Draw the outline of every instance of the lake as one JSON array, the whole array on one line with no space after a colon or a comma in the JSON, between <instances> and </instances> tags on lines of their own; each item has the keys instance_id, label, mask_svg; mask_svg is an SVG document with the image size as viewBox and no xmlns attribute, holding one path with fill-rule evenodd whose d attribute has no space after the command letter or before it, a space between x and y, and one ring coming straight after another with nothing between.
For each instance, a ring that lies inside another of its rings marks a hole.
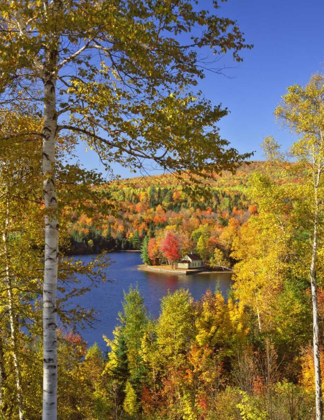
<instances>
[{"instance_id":1,"label":"lake","mask_svg":"<svg viewBox=\"0 0 324 420\"><path fill-rule=\"evenodd\" d=\"M160 311L160 300L163 296L167 295L168 291L173 292L180 288L188 289L195 300L200 299L207 289L214 291L218 284L224 296L226 296L231 284L231 273L217 273L182 275L175 275L146 272L137 270L137 266L142 263L139 253L117 252L119 253L111 253L110 257L113 262L107 269L106 273L107 279L112 281L101 285L101 286L92 290L82 297L78 298L77 303L86 308L95 308L98 320L95 324L93 328L89 328L81 333L90 346L96 341L104 351L106 349L106 345L102 337L103 334L110 338L113 338L112 332L117 324L118 311L122 311L123 291L128 291L130 286L138 284L138 288L145 299L145 304L148 310L148 313L157 318ZM94 256L89 255L80 257L84 261L91 261Z\"/></svg>"}]
</instances>

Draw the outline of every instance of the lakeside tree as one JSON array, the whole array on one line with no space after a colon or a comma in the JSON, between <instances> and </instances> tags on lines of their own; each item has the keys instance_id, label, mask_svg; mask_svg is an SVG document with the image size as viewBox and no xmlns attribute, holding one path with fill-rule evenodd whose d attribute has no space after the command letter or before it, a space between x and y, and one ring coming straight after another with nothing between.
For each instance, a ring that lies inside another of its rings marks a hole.
<instances>
[{"instance_id":1,"label":"lakeside tree","mask_svg":"<svg viewBox=\"0 0 324 420\"><path fill-rule=\"evenodd\" d=\"M323 224L323 192L324 148L324 75L317 74L313 76L308 84L304 87L297 85L289 87L287 94L283 96L283 102L276 110L276 116L295 133L302 136L291 148L291 152L304 176L303 190L300 191L302 200L307 200L307 208L303 207L306 216L304 226L308 236L306 243L302 248L303 261L308 269L311 288L313 315L313 341L316 401L316 420L323 420L322 383L320 357L320 335L319 326L318 293L319 250L322 244Z\"/></svg>"},{"instance_id":2,"label":"lakeside tree","mask_svg":"<svg viewBox=\"0 0 324 420\"><path fill-rule=\"evenodd\" d=\"M40 121L30 107L27 114L26 109L13 109L4 116L0 113L0 183L1 187L0 202L0 222L2 233L0 243L0 274L2 287L0 292L1 314L0 324L1 328L1 336L0 379L1 383L0 402L0 418L39 418L41 414L40 400L31 396L31 389L37 389L40 377L39 362L32 375L28 373L28 358L38 357L41 363L41 346L36 344L41 333L41 313L40 308L41 278L44 242L42 223L44 215L44 206L42 201L41 168L41 142L39 136L13 137L19 126L34 132L39 128ZM101 279L99 263L93 262L89 265L75 259L69 259L61 255L58 269L60 282L59 286L60 296L57 309L60 315L62 326L81 326L85 322L93 320L92 312L83 310L80 306L76 308L70 299L81 295ZM85 211L84 200L91 199L95 200L95 196L89 186L99 180L98 175L84 170L76 165L64 165L64 142L59 138L57 168L60 180L58 190L61 200L59 212L59 220L63 230L60 243L63 248L68 246L69 238L67 226L68 222L64 216L64 211L73 205L76 211L80 207ZM75 281L78 274L88 275L90 279L88 285L76 286ZM4 140L9 133L12 138Z\"/></svg>"},{"instance_id":3,"label":"lakeside tree","mask_svg":"<svg viewBox=\"0 0 324 420\"><path fill-rule=\"evenodd\" d=\"M1 0L0 5L0 85L2 112L9 112L15 103L33 102L42 121L40 129L32 133L22 125L14 135L23 138L32 134L42 139L43 183L45 210L45 247L43 292L44 370L43 419L55 419L57 410L57 307L56 298L58 267L58 220L55 155L58 136L72 133L88 143L106 163L117 162L134 169L143 167L143 159L152 159L164 169L179 172L188 169L194 174L210 175L214 170L233 169L248 155L240 155L218 134L217 123L228 111L213 105L199 94L194 95L191 90L203 76L203 66L199 61L198 49L209 47L216 55L232 50L235 61L240 61L239 50L248 47L234 20L210 14L205 10L195 10L193 1L141 2L132 0L94 1L39 0L9 1ZM215 8L219 8L218 1L213 1ZM190 34L184 42L185 35Z\"/></svg>"},{"instance_id":4,"label":"lakeside tree","mask_svg":"<svg viewBox=\"0 0 324 420\"><path fill-rule=\"evenodd\" d=\"M171 231L167 231L165 238L161 241L160 248L162 254L168 261L173 267L174 262L175 263L180 260L181 254L181 246L180 239L178 235Z\"/></svg>"},{"instance_id":5,"label":"lakeside tree","mask_svg":"<svg viewBox=\"0 0 324 420\"><path fill-rule=\"evenodd\" d=\"M144 264L151 265L152 263L150 257L149 258L148 246L150 239L148 236L146 236L143 241L143 242L141 246L141 258Z\"/></svg>"},{"instance_id":6,"label":"lakeside tree","mask_svg":"<svg viewBox=\"0 0 324 420\"><path fill-rule=\"evenodd\" d=\"M160 255L159 245L157 242L156 238L151 238L148 243L148 256L153 265L156 265Z\"/></svg>"},{"instance_id":7,"label":"lakeside tree","mask_svg":"<svg viewBox=\"0 0 324 420\"><path fill-rule=\"evenodd\" d=\"M39 146L33 137L31 140L32 148L28 148L25 144L6 142L0 144L0 183L1 187L0 204L0 223L1 227L0 260L1 291L0 295L1 307L1 345L3 354L1 370L1 383L0 416L10 416L16 414L16 406L19 419L24 420L26 415L24 400L24 387L22 383L23 378L21 365L22 357L21 343L32 329L28 325L31 318L37 318L32 309L32 302L39 291L36 272L40 269L41 251L35 247L41 238L41 233L34 227L42 217L42 212L40 204L36 204L39 191L37 180L40 165ZM16 124L22 124L31 128L35 127L34 119L23 117L13 111L7 121L1 120L1 130L6 130ZM14 374L14 388L8 378L12 369ZM16 398L9 398L5 395L9 392Z\"/></svg>"}]
</instances>

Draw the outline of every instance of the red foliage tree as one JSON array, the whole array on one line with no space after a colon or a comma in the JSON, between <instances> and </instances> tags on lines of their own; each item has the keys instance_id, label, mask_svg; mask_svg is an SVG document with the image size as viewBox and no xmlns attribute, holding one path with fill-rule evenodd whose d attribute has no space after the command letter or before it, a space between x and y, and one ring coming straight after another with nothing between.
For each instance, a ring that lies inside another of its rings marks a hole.
<instances>
[{"instance_id":1,"label":"red foliage tree","mask_svg":"<svg viewBox=\"0 0 324 420\"><path fill-rule=\"evenodd\" d=\"M164 240L161 241L160 250L162 254L169 262L172 265L177 261L180 259L180 255L181 247L180 240L179 236L174 233L170 231L168 231Z\"/></svg>"}]
</instances>

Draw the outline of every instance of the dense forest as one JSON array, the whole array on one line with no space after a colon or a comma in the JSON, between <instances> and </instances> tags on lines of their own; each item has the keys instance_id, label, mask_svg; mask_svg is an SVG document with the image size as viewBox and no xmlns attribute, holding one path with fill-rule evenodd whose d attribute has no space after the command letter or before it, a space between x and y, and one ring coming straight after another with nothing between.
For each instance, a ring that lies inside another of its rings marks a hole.
<instances>
[{"instance_id":1,"label":"dense forest","mask_svg":"<svg viewBox=\"0 0 324 420\"><path fill-rule=\"evenodd\" d=\"M265 171L264 164L260 162L252 162L241 167L235 174L224 172L221 176L217 175L206 190L193 196L186 188L179 185L179 181L171 175L164 175L130 179L112 182L108 185L104 185L98 188L110 196L105 200L107 215L101 211L102 201L96 204L97 208L92 217L85 214L79 216L75 213L71 213L67 216L72 222L69 228L71 239L71 245L68 252L77 254L119 250L140 250L146 242L146 247L150 239L151 257L147 262L152 263L160 258L159 247L160 243L165 237L167 233L172 232L181 246L181 254L197 251L205 261L209 261L213 258L216 248L225 261L229 259L231 237L249 217L257 211L256 207L247 196L247 186L251 173L257 170L261 172ZM277 172L273 171L271 177L278 177Z\"/></svg>"}]
</instances>

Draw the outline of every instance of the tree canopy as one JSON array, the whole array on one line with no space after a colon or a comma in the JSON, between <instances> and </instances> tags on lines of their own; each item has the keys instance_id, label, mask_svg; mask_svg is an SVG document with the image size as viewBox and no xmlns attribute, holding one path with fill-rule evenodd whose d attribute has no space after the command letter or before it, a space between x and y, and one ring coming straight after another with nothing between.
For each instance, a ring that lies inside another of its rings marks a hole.
<instances>
[{"instance_id":1,"label":"tree canopy","mask_svg":"<svg viewBox=\"0 0 324 420\"><path fill-rule=\"evenodd\" d=\"M164 169L180 172L187 168L191 173L204 175L223 168L232 169L248 155L240 155L235 149L227 148L228 142L220 137L216 123L228 112L219 105L214 106L200 94L192 91L204 74L203 66L199 59L199 49L210 48L215 55L231 50L235 60L240 61L239 50L249 48L235 22L204 10L198 10L198 3L187 0L163 2L159 1L115 0L77 1L63 0L43 1L39 0L9 1L0 1L0 87L2 112L10 112L13 107L33 103L42 123L39 130L31 133L25 126L17 127L14 137L39 136L42 140L43 186L45 210L45 242L43 302L44 340L44 402L43 419L56 419L57 322L56 317L56 298L58 267L58 215L56 185L56 146L59 135L83 140L96 150L106 165L116 161L133 168L142 168L144 159L152 159ZM219 5L215 0L212 5L217 9Z\"/></svg>"},{"instance_id":2,"label":"tree canopy","mask_svg":"<svg viewBox=\"0 0 324 420\"><path fill-rule=\"evenodd\" d=\"M134 169L142 167L144 158L151 158L166 170L180 171L187 169L197 172L234 167L237 161L243 159L235 149L227 149L228 142L220 137L217 126L218 120L227 114L227 110L218 105L214 107L195 87L203 76L206 65L201 59L200 48L207 55L207 47L215 56L231 50L235 61L241 61L239 50L251 47L246 45L242 34L234 21L201 10L191 1L101 1L90 2L86 1L29 1L1 2L0 53L2 104L11 107L13 102L32 101L36 103L39 113L43 116L44 92L42 86L47 79L55 81L55 117L58 121L56 132L69 132L88 142L97 152L105 163L119 162ZM216 10L219 2L213 3ZM21 134L26 134L22 127Z\"/></svg>"}]
</instances>

